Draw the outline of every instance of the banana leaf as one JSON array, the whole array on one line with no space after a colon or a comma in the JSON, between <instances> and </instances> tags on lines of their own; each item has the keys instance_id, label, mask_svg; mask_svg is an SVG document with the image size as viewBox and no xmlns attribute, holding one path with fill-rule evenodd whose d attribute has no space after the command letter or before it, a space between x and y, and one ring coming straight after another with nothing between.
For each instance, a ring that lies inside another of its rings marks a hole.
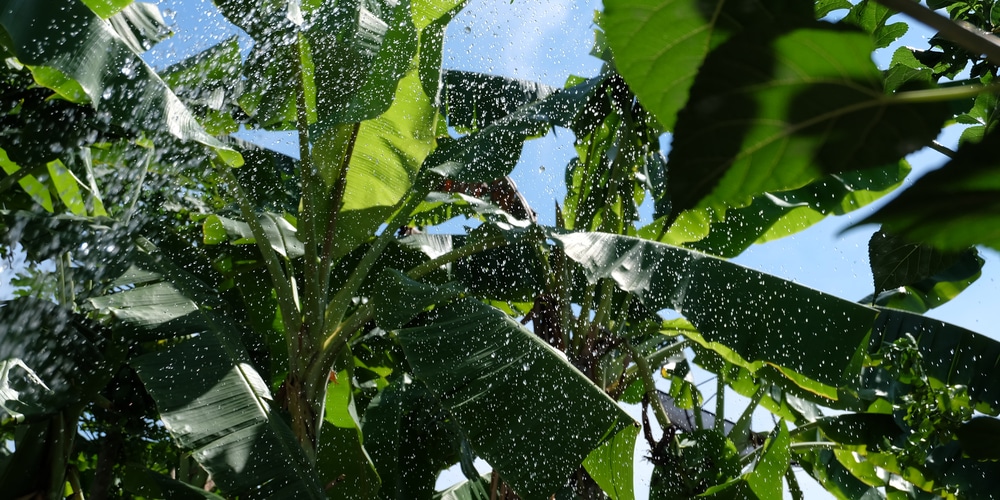
<instances>
[{"instance_id":1,"label":"banana leaf","mask_svg":"<svg viewBox=\"0 0 1000 500\"><path fill-rule=\"evenodd\" d=\"M738 355L747 366L762 367L765 363L776 367L799 384L832 399L837 397L834 388L844 383L848 369L859 350L867 346L867 339L876 315L875 310L828 294L691 250L631 237L599 233L577 233L561 234L551 230L549 236L563 247L567 257L580 264L589 279L612 278L623 291L633 293L649 310L672 309L684 315L715 348ZM795 372L821 384L806 383L788 372Z\"/></svg>"},{"instance_id":2,"label":"banana leaf","mask_svg":"<svg viewBox=\"0 0 1000 500\"><path fill-rule=\"evenodd\" d=\"M233 166L243 164L239 154L223 145L205 132L190 112L159 77L112 27L82 3L74 0L10 0L0 12L0 26L4 31L3 44L22 63L30 67L38 82L77 102L88 102L96 109L108 113L112 122L159 135L169 135L181 140L197 142L213 149L221 160Z\"/></svg>"},{"instance_id":3,"label":"banana leaf","mask_svg":"<svg viewBox=\"0 0 1000 500\"><path fill-rule=\"evenodd\" d=\"M416 377L431 389L458 424L477 454L491 464L523 499L546 498L563 486L571 474L595 449L636 424L630 417L561 355L514 320L498 310L471 299L461 299L435 309L427 325L399 330L393 333L401 344Z\"/></svg>"},{"instance_id":4,"label":"banana leaf","mask_svg":"<svg viewBox=\"0 0 1000 500\"><path fill-rule=\"evenodd\" d=\"M143 247L153 253L141 254L135 266L115 283L117 292L89 300L92 307L115 318L120 333L145 342L146 352L131 359L131 364L156 402L161 419L180 447L189 452L212 476L221 489L229 494L257 498L325 498L317 476L288 426L276 412L268 385L253 366L239 339L239 331L226 318L211 289L167 260L146 242Z\"/></svg>"}]
</instances>

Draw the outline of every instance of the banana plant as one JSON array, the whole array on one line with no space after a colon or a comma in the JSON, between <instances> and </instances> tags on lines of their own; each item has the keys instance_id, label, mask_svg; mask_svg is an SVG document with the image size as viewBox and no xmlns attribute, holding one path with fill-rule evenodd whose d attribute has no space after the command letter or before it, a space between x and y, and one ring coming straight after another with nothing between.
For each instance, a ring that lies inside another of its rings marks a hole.
<instances>
[{"instance_id":1,"label":"banana plant","mask_svg":"<svg viewBox=\"0 0 1000 500\"><path fill-rule=\"evenodd\" d=\"M958 101L972 104L960 114L991 138L990 87L936 85L952 68L926 54L901 54L883 74L869 56L902 32L878 4L760 2L744 9L728 2L610 0L599 17L595 55L607 63L598 76L571 78L564 88L441 68L443 31L464 4L455 0L214 3L221 13L253 39L249 48L232 39L157 73L139 55L166 34L155 8L127 1L7 0L0 5L9 131L2 144L5 245L19 245L33 262L54 261L58 284L7 304L1 343L3 429L16 448L2 459L4 488L19 495L106 494L113 488L143 496L345 498L428 498L438 471L458 463L468 481L436 495L443 497L634 497L632 451L640 429L653 446L652 497L776 497L786 484L795 495L794 463L843 498L888 492L952 494L989 490L993 452L980 444L994 433L999 389L985 374L1000 352L991 339L916 314L949 300L975 279L982 262L963 239L930 225L940 251L910 240L927 215L904 197L883 212L888 227L872 240L873 294L857 304L733 264L723 258L864 205L895 189L909 170L902 157L935 137ZM552 227L543 227L508 177L525 141L557 127L573 131L578 157L566 168L567 192ZM300 149L294 158L224 136L242 127L296 132ZM970 188L992 146L973 133L955 156L955 193ZM685 377L692 362L718 375L715 420L706 418L700 390ZM723 418L725 386L751 397L751 406L730 426ZM663 434L633 422L615 401L649 404ZM759 404L781 419L770 433L751 432L749 416ZM426 231L459 214L480 221L457 236ZM655 372L670 378L673 409L656 392ZM816 20L839 8L850 10L838 25ZM68 126L43 135L41 124L55 116ZM72 461L77 450L96 457L96 465ZM495 471L483 477L472 463L485 459ZM46 474L17 474L20 464ZM823 407L849 413L823 418ZM680 425L677 409L697 425Z\"/></svg>"},{"instance_id":2,"label":"banana plant","mask_svg":"<svg viewBox=\"0 0 1000 500\"><path fill-rule=\"evenodd\" d=\"M462 367L441 366L434 353L453 342L430 343L401 331L392 338L407 351L403 361L367 366L351 352L385 336L379 327L407 309L375 314L374 293L391 268L416 279L471 253L504 243L497 235L473 236L473 245L427 259L394 261L396 234L442 179L435 170L456 173L456 179L490 179L515 165L509 156L488 172L476 172L477 159L494 148L511 148L548 126L526 113L512 115L463 140L441 139L448 147L429 157L443 131L437 124L439 102L458 110L462 95L449 100L439 65L443 29L461 2L343 2L301 7L296 3L249 8L237 2L218 2L220 11L254 38L254 47L242 70L248 89L212 103L190 81L200 71L208 80L233 77L234 57L231 42L166 70L163 79L139 58L136 41L107 27L131 26L102 18L154 12L150 7L117 9L100 4L7 2L3 26L12 38L5 48L35 81L82 113L93 107L131 135L122 143L91 142L87 148L154 151L135 180L137 196L130 203L177 222L128 226L136 211L126 210L93 232L105 241L92 253L126 248L121 264L65 306L91 312L129 352L111 371L120 371L156 404L156 413L183 454L180 467L190 471L192 458L209 474L185 473L179 483L131 462L121 484L138 494L216 490L238 496L370 498L378 492L426 491L438 470L455 462L458 453L447 453L424 476L392 472L391 461L380 472L366 448L391 450L407 443L374 426L369 430L378 439L366 444L363 412L373 395L357 385L356 368L382 374L375 399L393 401L385 391L404 383L410 369L438 409L416 408L417 413L467 438L466 451L488 458L511 486L528 497L550 495L593 450L636 436L629 417L566 362L496 310L443 288L435 303L416 302L410 314L427 329L448 331L449 326L420 312L432 304L445 311L452 302L467 322L497 325L466 348L495 350L489 360ZM301 152L295 160L248 145L214 139L205 130L225 131L238 117L248 126L297 130ZM517 399L501 389L492 403L471 395L457 399L443 382L454 373L520 386L532 383L546 398ZM483 422L481 416L497 411L497 403L530 415L544 415L526 436L517 421ZM48 224L19 233L13 241L44 248L45 237L61 240L63 228ZM58 45L42 45L44 34L15 23L30 14L68 38ZM98 65L80 65L78 54L99 53L105 46L122 55ZM152 178L169 179L184 185L182 194L161 188L140 199ZM61 491L61 474L44 488L21 487L27 493ZM20 358L10 358L11 368L28 367L25 376L34 381L35 371ZM16 228L29 229L27 214L11 214ZM88 247L67 239L58 246L71 253ZM277 189L258 185L257 175L278 179ZM590 401L586 415L567 410L578 401ZM567 104L558 98L540 108L562 110ZM209 146L207 155L190 150L190 141ZM179 169L164 168L175 158L186 156ZM12 403L28 403L17 391L9 393ZM547 436L549 444L540 449L534 433ZM4 337L15 345L31 332ZM97 399L114 411L119 401ZM97 41L87 38L95 30L106 35ZM538 368L525 371L514 359Z\"/></svg>"}]
</instances>

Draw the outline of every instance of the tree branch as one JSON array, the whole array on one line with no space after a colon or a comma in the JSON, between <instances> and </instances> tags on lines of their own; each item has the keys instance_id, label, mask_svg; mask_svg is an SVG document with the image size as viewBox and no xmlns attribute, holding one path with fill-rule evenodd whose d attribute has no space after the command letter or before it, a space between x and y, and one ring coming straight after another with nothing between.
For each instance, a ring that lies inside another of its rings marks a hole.
<instances>
[{"instance_id":1,"label":"tree branch","mask_svg":"<svg viewBox=\"0 0 1000 500\"><path fill-rule=\"evenodd\" d=\"M905 14L917 21L937 30L942 37L956 43L971 52L985 55L992 64L1000 66L1000 39L988 33L965 21L953 20L940 15L921 4L912 0L875 0L879 3L898 12Z\"/></svg>"}]
</instances>

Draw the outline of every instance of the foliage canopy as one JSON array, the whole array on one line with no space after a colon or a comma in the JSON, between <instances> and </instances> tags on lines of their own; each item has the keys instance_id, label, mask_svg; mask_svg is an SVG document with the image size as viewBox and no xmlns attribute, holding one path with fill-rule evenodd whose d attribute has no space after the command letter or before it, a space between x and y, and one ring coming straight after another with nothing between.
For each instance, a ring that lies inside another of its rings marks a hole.
<instances>
[{"instance_id":1,"label":"foliage canopy","mask_svg":"<svg viewBox=\"0 0 1000 500\"><path fill-rule=\"evenodd\" d=\"M998 248L995 192L1000 177L996 56L989 46L1000 20L989 2L954 0L928 2L951 17L930 18L941 32L926 50L900 47L885 70L870 57L907 31L889 8L937 17L917 2L857 1L607 0L595 19L599 75L571 77L564 87L441 67L444 30L466 3L461 0L329 0L248 2L213 0L220 13L253 41L245 48L236 37L158 72L141 55L170 34L156 6L124 0L0 0L2 134L0 138L0 251L25 258L15 297L0 306L0 490L16 498L552 498L634 498L632 452L640 431L651 447L650 499L803 497L793 470L800 467L838 498L990 498L997 489L1000 380L993 376L1000 344L982 335L923 316L975 282L983 264L975 245ZM899 188L910 169L904 160L954 122L968 125L950 159L865 220L884 224L871 238L872 295L858 302L836 297L727 261L747 248L860 208ZM558 128L572 132L577 155L565 168L567 197L556 204L556 224L543 226L509 177L526 142ZM295 158L232 137L240 129L294 131L300 151ZM693 363L717 379L714 413L689 375ZM724 420L726 388L752 398L737 422ZM438 472L458 464L467 481L435 492ZM760 407L775 415L775 428L754 432L749 416ZM636 422L618 404L642 402L643 422ZM473 223L460 234L444 234L457 216ZM656 390L656 371L669 382L669 393ZM480 476L474 459L484 459L494 471Z\"/></svg>"}]
</instances>

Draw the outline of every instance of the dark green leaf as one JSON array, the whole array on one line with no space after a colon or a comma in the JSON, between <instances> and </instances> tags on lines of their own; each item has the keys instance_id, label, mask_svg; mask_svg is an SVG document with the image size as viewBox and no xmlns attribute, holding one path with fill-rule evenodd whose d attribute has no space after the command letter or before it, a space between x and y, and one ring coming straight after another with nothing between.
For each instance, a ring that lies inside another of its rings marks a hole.
<instances>
[{"instance_id":1,"label":"dark green leaf","mask_svg":"<svg viewBox=\"0 0 1000 500\"><path fill-rule=\"evenodd\" d=\"M719 343L751 363L764 362L797 372L818 382L836 387L842 383L846 369L867 336L876 313L872 309L722 260L689 250L630 237L596 233L550 234L563 248L569 258L581 264L589 279L613 278L620 288L636 296L651 310L670 308L680 312L711 342Z\"/></svg>"},{"instance_id":2,"label":"dark green leaf","mask_svg":"<svg viewBox=\"0 0 1000 500\"><path fill-rule=\"evenodd\" d=\"M240 156L206 133L187 109L148 65L115 33L110 24L98 17L82 3L72 0L21 0L9 2L0 14L0 24L8 34L4 44L21 62L33 68L48 67L75 81L94 107L109 114L112 122L158 134L169 134L181 140L198 142L214 149L222 160L236 167L243 162Z\"/></svg>"},{"instance_id":3,"label":"dark green leaf","mask_svg":"<svg viewBox=\"0 0 1000 500\"><path fill-rule=\"evenodd\" d=\"M292 432L272 408L273 402L267 384L253 367L239 340L239 331L222 315L214 313L211 289L165 259L152 255L141 260L142 266L119 280L119 284L134 287L89 301L96 309L109 312L128 329L156 332L165 346L131 359L131 363L156 402L161 419L180 447L191 452L223 490L233 494L280 498L324 498L319 481Z\"/></svg>"},{"instance_id":4,"label":"dark green leaf","mask_svg":"<svg viewBox=\"0 0 1000 500\"><path fill-rule=\"evenodd\" d=\"M446 285L438 287L414 281L398 271L386 269L377 280L378 293L374 293L370 299L374 305L374 317L379 326L387 330L395 329L403 327L415 316L431 305L445 302L460 295L464 291L459 287Z\"/></svg>"},{"instance_id":5,"label":"dark green leaf","mask_svg":"<svg viewBox=\"0 0 1000 500\"><path fill-rule=\"evenodd\" d=\"M470 299L463 299L435 310L437 319L427 326L401 330L396 334L418 379L427 384L458 423L478 454L498 470L505 480L524 498L545 498L558 489L587 456L604 442L635 423L611 399L540 339L500 311Z\"/></svg>"},{"instance_id":6,"label":"dark green leaf","mask_svg":"<svg viewBox=\"0 0 1000 500\"><path fill-rule=\"evenodd\" d=\"M350 0L345 2L325 2L314 12L304 34L309 43L312 62L315 68L317 127L325 127L340 123L354 123L374 118L387 110L393 102L397 84L410 68L411 59L417 51L418 34L412 20L409 1L374 0L370 1Z\"/></svg>"},{"instance_id":7,"label":"dark green leaf","mask_svg":"<svg viewBox=\"0 0 1000 500\"><path fill-rule=\"evenodd\" d=\"M874 296L884 291L915 284L936 275L957 264L962 254L942 252L928 246L914 243L890 233L881 230L873 234L869 242L869 258L874 280Z\"/></svg>"},{"instance_id":8,"label":"dark green leaf","mask_svg":"<svg viewBox=\"0 0 1000 500\"><path fill-rule=\"evenodd\" d=\"M945 166L922 177L901 195L861 223L880 221L886 229L912 240L925 242L943 250L961 250L977 244L983 244L1000 250L1000 177L1000 157L997 153L997 145L1000 140L999 128L978 143L966 143Z\"/></svg>"},{"instance_id":9,"label":"dark green leaf","mask_svg":"<svg viewBox=\"0 0 1000 500\"><path fill-rule=\"evenodd\" d=\"M754 197L751 204L742 208L726 210L723 220L711 220L708 236L684 246L716 255L729 258L740 254L752 244L768 242L805 230L830 215L841 215L864 207L894 190L902 181L911 169L904 160L896 164L870 169L847 172L836 175L827 175L801 188L795 190L762 194Z\"/></svg>"},{"instance_id":10,"label":"dark green leaf","mask_svg":"<svg viewBox=\"0 0 1000 500\"><path fill-rule=\"evenodd\" d=\"M475 130L487 127L501 118L510 114L521 106L543 99L555 91L556 89L540 83L479 73L452 70L444 72L444 104L449 121L449 126Z\"/></svg>"},{"instance_id":11,"label":"dark green leaf","mask_svg":"<svg viewBox=\"0 0 1000 500\"><path fill-rule=\"evenodd\" d=\"M958 260L949 267L938 273L911 285L881 293L874 300L874 304L883 307L906 310L917 313L922 313L939 306L953 299L981 276L981 270L985 262L976 249L969 249L959 255ZM861 300L862 303L873 303L872 295Z\"/></svg>"},{"instance_id":12,"label":"dark green leaf","mask_svg":"<svg viewBox=\"0 0 1000 500\"><path fill-rule=\"evenodd\" d=\"M105 332L97 325L76 314L70 309L42 299L25 297L0 303L0 422L20 421L54 414L69 405L87 401L110 380L117 366L105 358ZM122 351L126 346L117 346Z\"/></svg>"},{"instance_id":13,"label":"dark green leaf","mask_svg":"<svg viewBox=\"0 0 1000 500\"><path fill-rule=\"evenodd\" d=\"M891 414L867 413L849 413L837 416L825 417L809 424L809 428L816 427L822 434L807 433L800 430L796 432L796 441L817 441L825 439L845 445L862 446L866 447L868 451L876 451L893 442L904 433Z\"/></svg>"},{"instance_id":14,"label":"dark green leaf","mask_svg":"<svg viewBox=\"0 0 1000 500\"><path fill-rule=\"evenodd\" d=\"M675 213L694 207L708 207L719 211L748 205L759 193L797 189L827 174L894 164L903 156L935 138L950 112L945 103L909 103L904 99L886 95L881 87L882 76L871 61L872 43L867 35L819 25L811 29L800 29L771 39L739 34L711 53L699 73L686 108L680 113L669 157L671 199Z\"/></svg>"},{"instance_id":15,"label":"dark green leaf","mask_svg":"<svg viewBox=\"0 0 1000 500\"><path fill-rule=\"evenodd\" d=\"M125 472L123 476L123 484L125 489L130 492L148 498L168 498L180 500L221 500L223 497L165 475L133 465L125 466Z\"/></svg>"},{"instance_id":16,"label":"dark green leaf","mask_svg":"<svg viewBox=\"0 0 1000 500\"><path fill-rule=\"evenodd\" d=\"M654 469L650 484L650 498L661 500L689 499L701 494L710 492L720 485L734 485L734 490L746 491L745 481L737 478L741 472L739 454L732 442L725 437L722 433L712 429L701 429L679 436L662 463L654 463ZM732 490L721 496L733 498Z\"/></svg>"},{"instance_id":17,"label":"dark green leaf","mask_svg":"<svg viewBox=\"0 0 1000 500\"><path fill-rule=\"evenodd\" d=\"M519 159L524 141L528 138L544 133L552 126L573 127L581 116L596 88L604 79L600 77L583 82L579 85L547 95L544 99L519 107L512 113L473 133L456 140L440 141L438 147L425 161L425 166L441 176L467 182L489 182L509 174Z\"/></svg>"},{"instance_id":18,"label":"dark green leaf","mask_svg":"<svg viewBox=\"0 0 1000 500\"><path fill-rule=\"evenodd\" d=\"M907 47L900 47L894 52L889 68L886 73L884 86L887 92L895 92L906 86L916 85L920 88L929 87L933 79L933 71L918 60L914 55L913 50Z\"/></svg>"},{"instance_id":19,"label":"dark green leaf","mask_svg":"<svg viewBox=\"0 0 1000 500\"><path fill-rule=\"evenodd\" d=\"M493 299L518 301L529 300L542 290L544 282L541 265L536 259L537 255L534 241L519 241L476 253L444 268L446 279L458 281L471 293ZM445 235L417 234L400 240L401 245L414 249L418 249L430 258L435 258L470 243L469 237ZM483 229L496 228L491 225L484 225L472 238L488 237Z\"/></svg>"},{"instance_id":20,"label":"dark green leaf","mask_svg":"<svg viewBox=\"0 0 1000 500\"><path fill-rule=\"evenodd\" d=\"M865 484L844 467L845 466L834 457L834 451L827 449L802 453L797 453L796 458L801 467L821 485L828 492L836 498L842 500L853 500L863 498L882 498L881 494L875 487Z\"/></svg>"},{"instance_id":21,"label":"dark green leaf","mask_svg":"<svg viewBox=\"0 0 1000 500\"><path fill-rule=\"evenodd\" d=\"M832 12L839 10L851 9L852 5L848 0L817 0L815 3L815 13L817 19L822 19Z\"/></svg>"},{"instance_id":22,"label":"dark green leaf","mask_svg":"<svg viewBox=\"0 0 1000 500\"><path fill-rule=\"evenodd\" d=\"M388 499L419 498L429 498L434 490L435 481L439 471L458 461L461 436L456 423L442 408L436 397L421 383L411 380L409 376L404 375L395 380L373 400L366 411L363 424L366 438L366 447L377 467L382 480L382 487L378 497Z\"/></svg>"},{"instance_id":23,"label":"dark green leaf","mask_svg":"<svg viewBox=\"0 0 1000 500\"><path fill-rule=\"evenodd\" d=\"M987 337L953 325L919 315L891 309L881 309L873 329L870 352L877 352L880 348L908 335L913 336L917 341L923 361L922 365L931 379L946 385L966 385L975 405L984 404L995 411L1000 408L1000 380L993 376L994 367L1000 358L1000 343ZM885 390L889 381L869 378L865 383L870 389Z\"/></svg>"},{"instance_id":24,"label":"dark green leaf","mask_svg":"<svg viewBox=\"0 0 1000 500\"><path fill-rule=\"evenodd\" d=\"M906 33L908 27L906 23L898 22L886 25L887 20L896 13L878 2L868 0L862 0L853 6L843 21L849 24L859 27L873 36L876 48L884 48Z\"/></svg>"},{"instance_id":25,"label":"dark green leaf","mask_svg":"<svg viewBox=\"0 0 1000 500\"><path fill-rule=\"evenodd\" d=\"M1000 460L1000 420L990 417L977 417L962 425L956 432L958 439L965 454L976 460Z\"/></svg>"}]
</instances>

